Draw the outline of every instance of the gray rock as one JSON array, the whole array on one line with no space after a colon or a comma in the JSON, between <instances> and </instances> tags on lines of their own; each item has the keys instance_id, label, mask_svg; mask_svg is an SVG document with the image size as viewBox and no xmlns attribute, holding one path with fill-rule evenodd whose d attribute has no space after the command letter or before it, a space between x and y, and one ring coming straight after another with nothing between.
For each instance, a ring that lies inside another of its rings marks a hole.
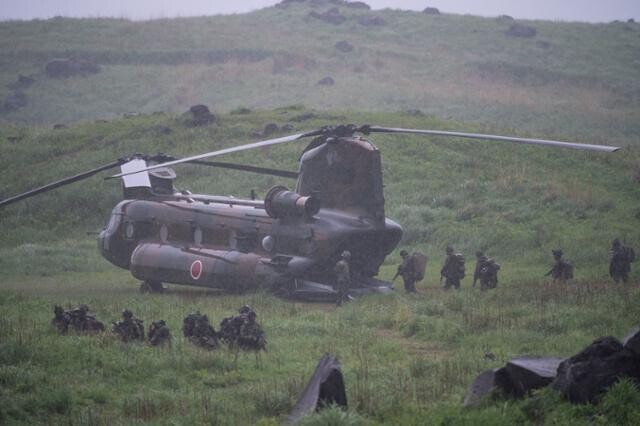
<instances>
[{"instance_id":1,"label":"gray rock","mask_svg":"<svg viewBox=\"0 0 640 426\"><path fill-rule=\"evenodd\" d=\"M440 13L439 9L434 7L428 7L423 10L424 15L425 14L432 15L439 15Z\"/></svg>"},{"instance_id":2,"label":"gray rock","mask_svg":"<svg viewBox=\"0 0 640 426\"><path fill-rule=\"evenodd\" d=\"M327 86L333 86L335 83L334 79L332 77L328 76L323 78L317 82L318 85Z\"/></svg>"},{"instance_id":3,"label":"gray rock","mask_svg":"<svg viewBox=\"0 0 640 426\"><path fill-rule=\"evenodd\" d=\"M512 37L531 38L537 34L537 30L533 27L517 23L513 23L510 27L505 34Z\"/></svg>"},{"instance_id":4,"label":"gray rock","mask_svg":"<svg viewBox=\"0 0 640 426\"><path fill-rule=\"evenodd\" d=\"M205 105L199 104L191 107L187 114L187 120L186 124L197 127L198 126L204 126L209 124L215 122L216 118L213 114L210 113L209 108Z\"/></svg>"},{"instance_id":5,"label":"gray rock","mask_svg":"<svg viewBox=\"0 0 640 426\"><path fill-rule=\"evenodd\" d=\"M45 72L48 78L66 78L76 76L85 76L98 73L101 71L99 65L92 61L87 59L73 58L59 58L49 61L45 66Z\"/></svg>"},{"instance_id":6,"label":"gray rock","mask_svg":"<svg viewBox=\"0 0 640 426\"><path fill-rule=\"evenodd\" d=\"M340 51L346 53L350 52L354 50L354 46L352 44L345 40L338 42L335 44L335 48Z\"/></svg>"},{"instance_id":7,"label":"gray rock","mask_svg":"<svg viewBox=\"0 0 640 426\"><path fill-rule=\"evenodd\" d=\"M362 16L357 19L358 24L365 26L384 26L386 23L382 17L378 16Z\"/></svg>"}]
</instances>

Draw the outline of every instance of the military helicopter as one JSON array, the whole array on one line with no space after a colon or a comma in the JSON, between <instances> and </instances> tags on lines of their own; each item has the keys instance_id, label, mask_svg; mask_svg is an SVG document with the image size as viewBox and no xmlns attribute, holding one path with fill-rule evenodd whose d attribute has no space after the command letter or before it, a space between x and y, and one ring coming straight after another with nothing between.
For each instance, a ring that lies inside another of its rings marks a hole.
<instances>
[{"instance_id":1,"label":"military helicopter","mask_svg":"<svg viewBox=\"0 0 640 426\"><path fill-rule=\"evenodd\" d=\"M386 216L380 151L365 136L375 133L403 133L489 140L606 152L618 151L618 147L448 131L348 125L340 125L228 148L180 159L161 154L153 156L137 154L1 201L0 207L87 178L107 169L120 167L122 172L108 178L122 178L124 199L114 207L106 226L99 234L98 244L101 254L114 265L130 271L134 277L142 281L141 291L161 292L165 283L222 289L235 294L264 286L283 296L310 301L332 301L336 299L334 267L345 251L350 252L351 294L391 291L391 284L375 278L384 259L396 248L402 237L402 227ZM198 194L175 190L176 173L170 167L183 163L198 164L298 179L295 191L279 185L271 188L263 200L257 200ZM303 140L313 138L301 154L298 173L238 164L204 161L208 158L263 147Z\"/></svg>"}]
</instances>

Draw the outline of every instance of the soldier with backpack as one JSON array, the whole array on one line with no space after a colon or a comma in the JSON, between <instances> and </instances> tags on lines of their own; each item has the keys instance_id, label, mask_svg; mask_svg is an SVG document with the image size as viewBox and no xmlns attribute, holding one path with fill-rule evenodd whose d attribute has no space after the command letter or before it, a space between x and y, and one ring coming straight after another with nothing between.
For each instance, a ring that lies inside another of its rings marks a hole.
<instances>
[{"instance_id":1,"label":"soldier with backpack","mask_svg":"<svg viewBox=\"0 0 640 426\"><path fill-rule=\"evenodd\" d=\"M546 273L545 276L551 275L554 281L559 281L563 282L573 278L573 265L567 261L562 258L563 254L562 250L559 249L555 250L551 250L554 257L555 263L551 270Z\"/></svg>"},{"instance_id":2,"label":"soldier with backpack","mask_svg":"<svg viewBox=\"0 0 640 426\"><path fill-rule=\"evenodd\" d=\"M415 283L421 281L424 277L427 259L423 253L416 252L411 255L405 250L401 250L400 255L402 258L402 262L398 267L396 275L393 278L392 283L399 276L403 277L405 291L408 293L417 293Z\"/></svg>"},{"instance_id":3,"label":"soldier with backpack","mask_svg":"<svg viewBox=\"0 0 640 426\"><path fill-rule=\"evenodd\" d=\"M496 288L498 281L497 274L501 266L494 259L487 256L481 251L477 251L476 254L477 261L474 276L473 287L475 287L477 281L480 280L480 289L484 291L488 289Z\"/></svg>"},{"instance_id":4,"label":"soldier with backpack","mask_svg":"<svg viewBox=\"0 0 640 426\"><path fill-rule=\"evenodd\" d=\"M622 282L627 284L629 277L630 269L630 265L635 259L635 253L632 247L622 245L619 239L617 238L612 241L611 258L609 268L609 273L610 275L616 283Z\"/></svg>"},{"instance_id":5,"label":"soldier with backpack","mask_svg":"<svg viewBox=\"0 0 640 426\"><path fill-rule=\"evenodd\" d=\"M442 282L442 278L445 278L445 283L444 288L447 290L453 287L459 290L460 288L460 282L465 276L464 256L460 253L455 253L453 247L449 246L446 249L447 256L444 264L441 270L441 277L440 281Z\"/></svg>"}]
</instances>

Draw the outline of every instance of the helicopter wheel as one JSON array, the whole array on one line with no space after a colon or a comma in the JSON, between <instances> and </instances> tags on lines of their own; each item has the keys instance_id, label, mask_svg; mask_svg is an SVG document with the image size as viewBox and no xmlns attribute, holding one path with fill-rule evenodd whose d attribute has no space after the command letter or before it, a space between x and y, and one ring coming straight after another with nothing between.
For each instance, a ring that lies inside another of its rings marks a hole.
<instances>
[{"instance_id":1,"label":"helicopter wheel","mask_svg":"<svg viewBox=\"0 0 640 426\"><path fill-rule=\"evenodd\" d=\"M143 293L162 293L164 292L164 288L162 284L162 282L149 280L145 280L147 281L142 282L140 286L140 292Z\"/></svg>"}]
</instances>

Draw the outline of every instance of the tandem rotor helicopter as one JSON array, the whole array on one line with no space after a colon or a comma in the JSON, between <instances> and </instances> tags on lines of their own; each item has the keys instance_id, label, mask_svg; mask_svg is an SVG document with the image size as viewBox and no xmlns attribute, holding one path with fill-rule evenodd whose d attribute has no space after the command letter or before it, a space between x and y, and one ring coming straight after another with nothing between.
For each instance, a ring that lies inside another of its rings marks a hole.
<instances>
[{"instance_id":1,"label":"tandem rotor helicopter","mask_svg":"<svg viewBox=\"0 0 640 426\"><path fill-rule=\"evenodd\" d=\"M122 178L124 200L115 205L105 228L99 233L98 244L101 254L114 265L131 271L133 276L142 281L141 291L161 292L165 283L221 289L236 293L264 286L283 296L310 301L334 301L338 293L334 289L334 267L344 250L350 251L351 290L353 294L390 291L391 283L376 279L380 265L401 241L402 227L386 217L380 151L365 137L373 133L403 133L489 140L606 152L618 151L617 147L469 133L371 126L340 125L228 148L180 159L161 154L154 156L137 154L0 201L0 207L87 178L107 169L120 167L122 172L109 178ZM200 195L174 189L176 173L169 167L183 163L198 164L298 179L294 191L278 185L270 189L263 201L210 195ZM312 138L301 155L298 173L230 163L209 162L204 159L257 148L303 140Z\"/></svg>"}]
</instances>

